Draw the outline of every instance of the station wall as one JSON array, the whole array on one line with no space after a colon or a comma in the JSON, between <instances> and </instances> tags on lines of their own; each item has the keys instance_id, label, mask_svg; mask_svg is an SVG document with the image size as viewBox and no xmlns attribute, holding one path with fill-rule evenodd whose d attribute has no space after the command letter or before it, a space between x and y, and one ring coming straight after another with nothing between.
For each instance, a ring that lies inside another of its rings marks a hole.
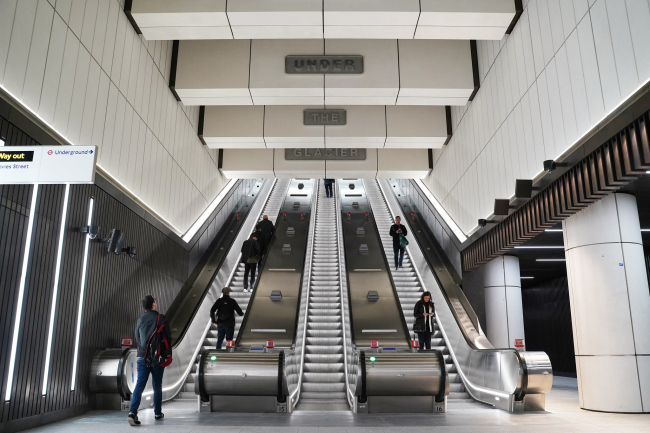
<instances>
[{"instance_id":1,"label":"station wall","mask_svg":"<svg viewBox=\"0 0 650 433\"><path fill-rule=\"evenodd\" d=\"M434 151L435 166L426 183L433 193L464 232L469 234L476 228L478 219L488 217L493 211L494 198L506 199L514 195L515 179L531 179L541 172L543 160L555 159L608 113L650 78L650 3L646 0L524 0L525 9L512 33L500 41L481 41L477 42L481 86L474 100L464 107L452 107L453 137L445 148Z\"/></svg>"},{"instance_id":2,"label":"station wall","mask_svg":"<svg viewBox=\"0 0 650 433\"><path fill-rule=\"evenodd\" d=\"M98 145L98 165L111 177L135 195L177 232L184 233L213 200L226 183L217 170L218 151L204 148L197 135L199 107L187 107L176 101L168 87L172 47L172 41L148 41L136 34L123 11L124 0L3 0L0 4L0 87L31 110L72 144Z\"/></svg>"}]
</instances>

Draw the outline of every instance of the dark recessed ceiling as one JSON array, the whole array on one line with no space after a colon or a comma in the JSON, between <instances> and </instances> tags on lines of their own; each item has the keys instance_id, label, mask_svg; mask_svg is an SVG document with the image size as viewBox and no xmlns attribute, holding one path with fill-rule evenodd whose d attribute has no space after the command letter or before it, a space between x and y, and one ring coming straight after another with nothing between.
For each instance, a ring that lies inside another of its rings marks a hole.
<instances>
[{"instance_id":1,"label":"dark recessed ceiling","mask_svg":"<svg viewBox=\"0 0 650 433\"><path fill-rule=\"evenodd\" d=\"M543 281L561 276L566 276L566 263L562 261L558 262L538 262L537 259L565 259L564 249L534 249L516 248L509 253L520 258L521 277L535 277L531 279L522 279L522 288L530 288ZM645 175L618 191L636 196L640 219L641 229L650 229L650 175ZM523 247L542 246L563 246L563 232L547 232L539 235L535 238L522 245ZM644 247L650 247L650 232L642 232ZM562 226L559 224L552 229L561 230Z\"/></svg>"}]
</instances>

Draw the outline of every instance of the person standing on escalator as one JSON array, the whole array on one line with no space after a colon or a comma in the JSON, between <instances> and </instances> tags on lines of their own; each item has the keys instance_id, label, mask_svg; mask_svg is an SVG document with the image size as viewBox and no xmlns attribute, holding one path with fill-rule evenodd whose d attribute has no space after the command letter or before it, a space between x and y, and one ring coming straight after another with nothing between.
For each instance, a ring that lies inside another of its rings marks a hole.
<instances>
[{"instance_id":1,"label":"person standing on escalator","mask_svg":"<svg viewBox=\"0 0 650 433\"><path fill-rule=\"evenodd\" d=\"M255 231L249 239L244 242L241 249L241 254L240 263L245 264L244 283L244 292L248 292L249 282L249 273L250 275L250 281L251 293L254 286L256 269L261 258L261 250L260 245L257 241L257 235Z\"/></svg>"},{"instance_id":2,"label":"person standing on escalator","mask_svg":"<svg viewBox=\"0 0 650 433\"><path fill-rule=\"evenodd\" d=\"M244 315L236 300L230 297L231 291L229 287L224 287L222 290L222 297L217 300L213 305L210 311L211 320L217 327L217 340L216 349L221 350L224 338L228 341L233 339L235 326L235 312L240 316Z\"/></svg>"},{"instance_id":3,"label":"person standing on escalator","mask_svg":"<svg viewBox=\"0 0 650 433\"><path fill-rule=\"evenodd\" d=\"M333 196L333 189L334 179L324 179L324 185L326 194L326 198L332 198Z\"/></svg>"},{"instance_id":4,"label":"person standing on escalator","mask_svg":"<svg viewBox=\"0 0 650 433\"><path fill-rule=\"evenodd\" d=\"M420 346L420 350L426 349L431 350L431 338L433 334L434 328L433 320L435 316L435 308L431 298L431 292L425 291L422 295L420 300L415 305L414 310L415 322L413 326L413 331L417 334Z\"/></svg>"},{"instance_id":5,"label":"person standing on escalator","mask_svg":"<svg viewBox=\"0 0 650 433\"><path fill-rule=\"evenodd\" d=\"M398 215L395 219L395 224L392 225L389 233L393 240L393 246L395 265L395 271L402 267L403 259L406 246L408 245L408 241L406 240L406 236L408 232L405 226L401 224L401 219Z\"/></svg>"}]
</instances>

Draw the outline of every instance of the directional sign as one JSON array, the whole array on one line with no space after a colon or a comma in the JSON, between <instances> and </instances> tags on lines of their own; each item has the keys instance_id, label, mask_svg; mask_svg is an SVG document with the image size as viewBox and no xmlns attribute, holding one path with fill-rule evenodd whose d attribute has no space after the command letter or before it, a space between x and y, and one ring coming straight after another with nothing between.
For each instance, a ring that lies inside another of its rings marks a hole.
<instances>
[{"instance_id":1,"label":"directional sign","mask_svg":"<svg viewBox=\"0 0 650 433\"><path fill-rule=\"evenodd\" d=\"M0 184L59 184L63 183L84 184L94 184L94 179L97 150L96 146L1 146L0 151Z\"/></svg>"}]
</instances>

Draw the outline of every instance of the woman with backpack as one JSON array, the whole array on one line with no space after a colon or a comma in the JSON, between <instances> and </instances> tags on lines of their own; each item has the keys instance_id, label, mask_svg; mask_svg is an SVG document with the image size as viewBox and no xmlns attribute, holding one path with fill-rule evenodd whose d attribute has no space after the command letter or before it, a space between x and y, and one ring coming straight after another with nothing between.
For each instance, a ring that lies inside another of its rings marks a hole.
<instances>
[{"instance_id":1,"label":"woman with backpack","mask_svg":"<svg viewBox=\"0 0 650 433\"><path fill-rule=\"evenodd\" d=\"M431 292L425 291L422 295L420 300L415 305L414 310L415 322L413 326L413 331L417 333L420 346L420 349L431 349L431 339L434 329L433 319L435 316L435 309L431 297Z\"/></svg>"}]
</instances>

